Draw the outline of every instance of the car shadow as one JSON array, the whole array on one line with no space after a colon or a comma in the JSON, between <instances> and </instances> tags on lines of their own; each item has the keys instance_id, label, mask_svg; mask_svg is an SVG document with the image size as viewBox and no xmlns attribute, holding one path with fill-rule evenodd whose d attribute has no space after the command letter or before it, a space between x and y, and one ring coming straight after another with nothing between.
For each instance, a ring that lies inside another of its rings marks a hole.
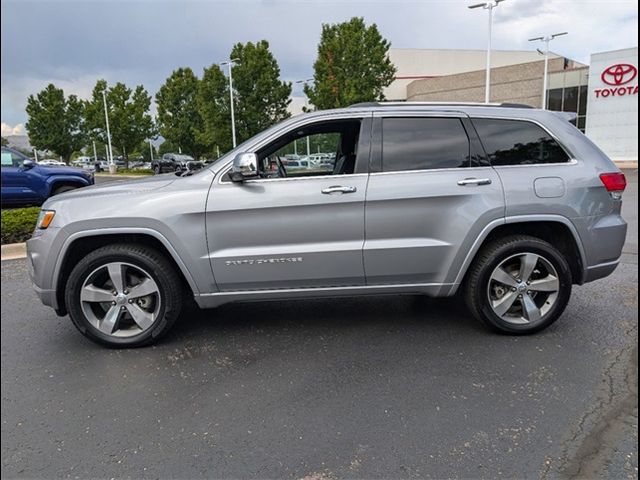
<instances>
[{"instance_id":1,"label":"car shadow","mask_svg":"<svg viewBox=\"0 0 640 480\"><path fill-rule=\"evenodd\" d=\"M227 304L214 309L201 310L196 307L187 308L162 343L169 343L213 337L220 338L228 335L249 333L257 330L274 332L286 330L291 333L297 330L309 330L326 331L357 330L366 331L373 328L419 329L424 333L446 329L452 332L471 334L487 330L471 316L460 297L436 299L418 295L384 295L342 298L300 299L281 301L262 301Z\"/></svg>"}]
</instances>

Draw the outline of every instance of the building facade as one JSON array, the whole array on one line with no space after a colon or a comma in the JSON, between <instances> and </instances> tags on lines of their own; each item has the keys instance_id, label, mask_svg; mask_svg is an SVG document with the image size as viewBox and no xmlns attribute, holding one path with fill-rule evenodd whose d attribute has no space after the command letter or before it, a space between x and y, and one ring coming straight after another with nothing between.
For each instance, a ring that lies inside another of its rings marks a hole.
<instances>
[{"instance_id":1,"label":"building facade","mask_svg":"<svg viewBox=\"0 0 640 480\"><path fill-rule=\"evenodd\" d=\"M543 93L544 62L538 52L514 52L513 56L502 55L502 65L492 60L496 52L492 52L491 89L491 102L521 103L540 108L545 100L547 109L577 113L576 125L614 160L618 162L638 162L638 115L637 48L592 54L590 67L556 54L550 55L547 91ZM467 55L468 51L450 51L451 60L460 59L462 63L455 68L447 61L440 61L434 67L420 61L410 69L396 63L397 72L396 79L388 89L386 100L470 102L484 102L485 76L484 64L479 64L480 60L484 60L486 53ZM437 55L428 49L423 58L432 60L439 58L447 51L438 51ZM412 52L412 57L420 57L418 50ZM400 55L403 61L410 57ZM389 58L395 59L392 50Z\"/></svg>"}]
</instances>

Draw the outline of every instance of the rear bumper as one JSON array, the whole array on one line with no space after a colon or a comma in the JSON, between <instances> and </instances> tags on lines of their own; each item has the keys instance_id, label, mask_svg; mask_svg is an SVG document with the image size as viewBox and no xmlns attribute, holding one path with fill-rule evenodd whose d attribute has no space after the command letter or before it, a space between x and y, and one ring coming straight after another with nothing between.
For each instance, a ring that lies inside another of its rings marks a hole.
<instances>
[{"instance_id":1,"label":"rear bumper","mask_svg":"<svg viewBox=\"0 0 640 480\"><path fill-rule=\"evenodd\" d=\"M615 214L598 217L593 217L574 219L574 222L578 228L586 254L586 263L582 283L590 282L610 275L619 265L627 233L627 224L619 214Z\"/></svg>"},{"instance_id":2,"label":"rear bumper","mask_svg":"<svg viewBox=\"0 0 640 480\"><path fill-rule=\"evenodd\" d=\"M591 282L608 276L613 273L620 263L620 260L616 260L616 261L604 263L588 267L584 272L584 276L583 283Z\"/></svg>"}]
</instances>

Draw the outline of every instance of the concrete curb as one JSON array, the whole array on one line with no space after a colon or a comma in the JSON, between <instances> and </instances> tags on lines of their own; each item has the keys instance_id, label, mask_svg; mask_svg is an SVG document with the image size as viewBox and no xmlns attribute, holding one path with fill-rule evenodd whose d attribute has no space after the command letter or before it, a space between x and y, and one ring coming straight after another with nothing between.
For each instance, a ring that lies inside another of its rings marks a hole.
<instances>
[{"instance_id":1,"label":"concrete curb","mask_svg":"<svg viewBox=\"0 0 640 480\"><path fill-rule=\"evenodd\" d=\"M26 243L15 243L13 244L7 244L1 246L1 261L17 259L26 258Z\"/></svg>"}]
</instances>

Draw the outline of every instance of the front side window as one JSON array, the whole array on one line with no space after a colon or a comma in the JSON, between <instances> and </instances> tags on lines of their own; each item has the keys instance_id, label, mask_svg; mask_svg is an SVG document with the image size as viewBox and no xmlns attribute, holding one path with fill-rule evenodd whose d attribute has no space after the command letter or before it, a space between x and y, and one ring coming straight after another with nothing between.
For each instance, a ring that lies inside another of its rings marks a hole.
<instances>
[{"instance_id":1,"label":"front side window","mask_svg":"<svg viewBox=\"0 0 640 480\"><path fill-rule=\"evenodd\" d=\"M551 163L563 163L569 161L569 157L562 147L540 126L528 121L518 120L473 118L473 123L492 165L496 166L540 164Z\"/></svg>"},{"instance_id":2,"label":"front side window","mask_svg":"<svg viewBox=\"0 0 640 480\"><path fill-rule=\"evenodd\" d=\"M407 118L384 118L382 122L382 159L383 171L403 171L469 167L470 163L470 142L460 118L409 117Z\"/></svg>"},{"instance_id":3,"label":"front side window","mask_svg":"<svg viewBox=\"0 0 640 480\"><path fill-rule=\"evenodd\" d=\"M289 133L263 148L258 153L259 164L258 168L260 177L265 179L276 178L287 178L353 174L355 171L359 137L361 125L361 120L344 120L321 123L306 126Z\"/></svg>"}]
</instances>

